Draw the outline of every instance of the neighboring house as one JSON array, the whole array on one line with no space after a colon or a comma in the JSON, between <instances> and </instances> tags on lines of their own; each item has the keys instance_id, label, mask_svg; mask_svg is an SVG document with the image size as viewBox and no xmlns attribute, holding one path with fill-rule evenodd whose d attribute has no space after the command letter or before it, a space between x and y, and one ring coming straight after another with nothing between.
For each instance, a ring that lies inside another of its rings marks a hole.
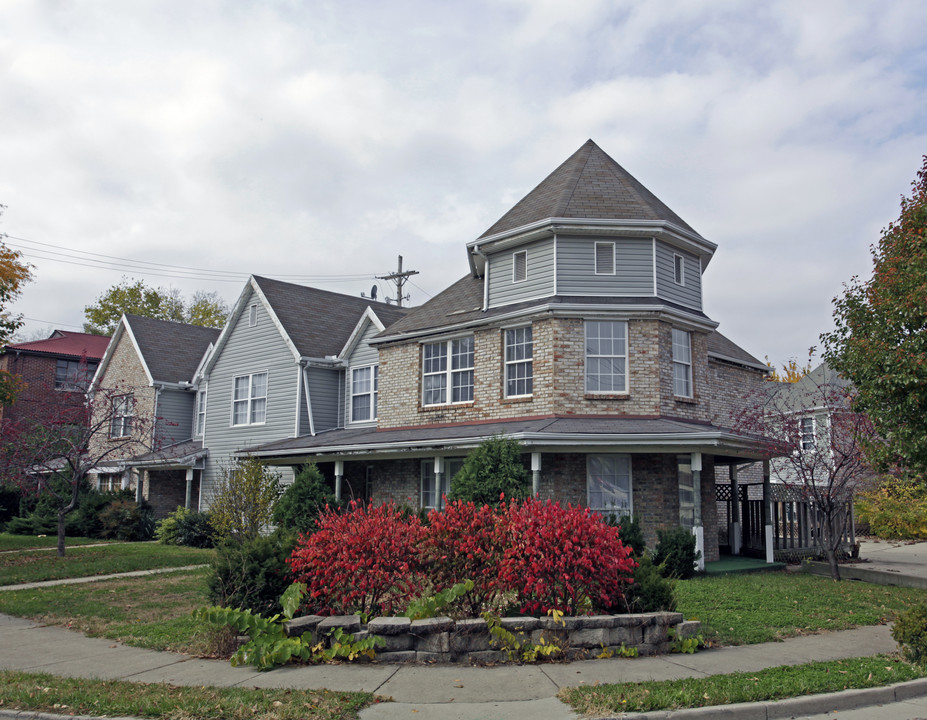
<instances>
[{"instance_id":1,"label":"neighboring house","mask_svg":"<svg viewBox=\"0 0 927 720\"><path fill-rule=\"evenodd\" d=\"M194 379L206 403L201 440L209 452L205 462L201 502L207 507L213 482L244 448L275 441L322 434L343 426L375 428L377 413L377 354L366 341L403 317L408 310L356 297L254 276L247 283L233 309L213 351ZM283 482L292 481L292 467L282 468ZM359 498L366 492L362 484L351 488Z\"/></svg>"},{"instance_id":2,"label":"neighboring house","mask_svg":"<svg viewBox=\"0 0 927 720\"><path fill-rule=\"evenodd\" d=\"M37 404L47 405L50 392L67 393L75 404L83 403L86 390L109 343L110 337L67 331L55 330L48 339L7 345L0 356L0 369L21 377L26 385L11 407L0 407L0 418L11 421L30 414ZM37 411L42 417L46 413L46 409Z\"/></svg>"},{"instance_id":3,"label":"neighboring house","mask_svg":"<svg viewBox=\"0 0 927 720\"><path fill-rule=\"evenodd\" d=\"M336 491L428 508L439 507L467 453L483 440L499 434L518 439L529 455L535 494L619 515L632 513L642 519L649 544L655 541L657 527L692 527L707 560L716 560L726 528L717 527L716 481L737 484L736 467L762 458L763 447L753 438L732 428L743 405L762 393L767 366L717 332L702 306L702 276L716 249L590 140L466 249L470 272L449 288L371 338L369 330L341 360L346 367L342 419L332 410L324 426L312 428L297 415L305 382L291 369L296 359L310 370L335 360L292 349L285 393L267 404L287 402L283 418L294 430L290 439L267 442L267 434L241 432L232 445L252 444L252 454L280 467L314 461L335 480ZM223 374L217 421L226 434L233 375L266 372L262 340L251 335L237 352L218 352L210 362L239 357L236 366ZM212 453L212 386L206 439ZM245 331L242 321L223 333ZM258 327L266 303L258 303ZM308 329L316 318L304 317Z\"/></svg>"},{"instance_id":4,"label":"neighboring house","mask_svg":"<svg viewBox=\"0 0 927 720\"><path fill-rule=\"evenodd\" d=\"M92 442L105 445L130 435L137 418L144 417L150 425L152 435L149 447L139 446L134 454L109 463L96 472L98 489L109 491L131 486L137 490L137 496L150 502L157 518L163 517L180 506L198 507L200 477L206 453L201 440L202 432L197 433L198 401L203 402L191 380L219 336L220 330L132 315L123 315L106 350L93 381L93 390L105 389L108 395L105 401L113 405L102 412L112 412L108 437L95 437Z\"/></svg>"}]
</instances>

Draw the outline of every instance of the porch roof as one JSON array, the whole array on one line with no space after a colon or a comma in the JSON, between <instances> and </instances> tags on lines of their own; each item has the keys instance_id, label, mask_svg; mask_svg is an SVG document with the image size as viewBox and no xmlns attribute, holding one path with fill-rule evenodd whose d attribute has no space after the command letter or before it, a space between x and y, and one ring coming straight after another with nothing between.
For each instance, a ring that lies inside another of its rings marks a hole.
<instances>
[{"instance_id":1,"label":"porch roof","mask_svg":"<svg viewBox=\"0 0 927 720\"><path fill-rule=\"evenodd\" d=\"M549 416L507 420L397 428L393 429L359 428L338 429L309 436L286 439L242 450L239 454L248 454L262 459L296 462L304 458L346 458L352 456L364 456L372 459L414 453L467 451L488 438L501 435L518 440L528 450L554 452L705 452L719 457L720 462L762 459L765 446L758 438L707 423L666 417Z\"/></svg>"},{"instance_id":2,"label":"porch roof","mask_svg":"<svg viewBox=\"0 0 927 720\"><path fill-rule=\"evenodd\" d=\"M189 440L165 447L124 461L125 465L129 467L148 468L186 468L193 467L208 454L201 441L197 440Z\"/></svg>"}]
</instances>

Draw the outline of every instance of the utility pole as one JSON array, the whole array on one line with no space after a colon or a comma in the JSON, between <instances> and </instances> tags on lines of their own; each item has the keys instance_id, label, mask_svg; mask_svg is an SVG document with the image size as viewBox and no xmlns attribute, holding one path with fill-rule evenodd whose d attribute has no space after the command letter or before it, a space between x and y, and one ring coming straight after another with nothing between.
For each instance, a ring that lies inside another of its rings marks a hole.
<instances>
[{"instance_id":1,"label":"utility pole","mask_svg":"<svg viewBox=\"0 0 927 720\"><path fill-rule=\"evenodd\" d=\"M420 273L417 271L402 271L403 259L401 255L398 258L398 268L396 272L388 274L384 276L376 276L376 278L390 281L394 283L396 287L396 303L398 307L402 307L403 300L410 300L410 294L403 295L402 290L409 277ZM388 303L391 298L387 298Z\"/></svg>"}]
</instances>

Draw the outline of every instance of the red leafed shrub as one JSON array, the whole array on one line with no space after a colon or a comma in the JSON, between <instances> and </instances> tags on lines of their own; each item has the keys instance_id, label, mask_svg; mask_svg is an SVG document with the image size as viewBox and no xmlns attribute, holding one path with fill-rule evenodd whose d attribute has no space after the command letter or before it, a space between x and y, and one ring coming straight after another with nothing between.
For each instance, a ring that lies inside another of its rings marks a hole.
<instances>
[{"instance_id":1,"label":"red leafed shrub","mask_svg":"<svg viewBox=\"0 0 927 720\"><path fill-rule=\"evenodd\" d=\"M492 507L459 500L448 504L443 511L432 511L429 515L429 524L423 553L428 574L437 593L467 579L474 581L474 588L462 599L461 608L469 614L475 616L482 610L487 608L498 589L498 570L503 554L503 528L500 516Z\"/></svg>"},{"instance_id":2,"label":"red leafed shrub","mask_svg":"<svg viewBox=\"0 0 927 720\"><path fill-rule=\"evenodd\" d=\"M631 582L636 563L630 558L630 550L621 543L617 528L611 527L587 509L530 499L501 508L505 515L505 545L503 561L499 570L500 582L518 593L521 611L526 614L544 614L552 608L573 616L617 607L622 597L622 588Z\"/></svg>"},{"instance_id":3,"label":"red leafed shrub","mask_svg":"<svg viewBox=\"0 0 927 720\"><path fill-rule=\"evenodd\" d=\"M359 613L388 615L403 608L415 596L420 585L416 577L420 562L419 550L426 530L416 516L404 517L392 504L368 507L352 503L347 512L328 510L321 516L319 530L312 535L302 537L288 562L295 578L309 586L305 604L310 611L321 614L348 614Z\"/></svg>"}]
</instances>

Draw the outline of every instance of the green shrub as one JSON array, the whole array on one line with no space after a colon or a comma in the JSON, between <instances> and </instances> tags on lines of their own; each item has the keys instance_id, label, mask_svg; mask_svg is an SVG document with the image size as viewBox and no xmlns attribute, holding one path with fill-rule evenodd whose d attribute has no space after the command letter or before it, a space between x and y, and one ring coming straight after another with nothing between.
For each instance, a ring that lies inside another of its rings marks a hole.
<instances>
[{"instance_id":1,"label":"green shrub","mask_svg":"<svg viewBox=\"0 0 927 720\"><path fill-rule=\"evenodd\" d=\"M528 471L521 460L522 450L517 441L503 437L494 437L483 442L468 455L461 470L455 475L448 500L459 500L495 506L500 505L500 497L504 494L505 500L525 499L531 495L531 482Z\"/></svg>"},{"instance_id":2,"label":"green shrub","mask_svg":"<svg viewBox=\"0 0 927 720\"><path fill-rule=\"evenodd\" d=\"M634 573L634 583L624 591L626 608L620 608L612 609L616 612L640 613L666 611L671 612L676 610L676 602L674 583L671 579L664 578L659 569L653 562L647 552L637 558L639 564Z\"/></svg>"},{"instance_id":3,"label":"green shrub","mask_svg":"<svg viewBox=\"0 0 927 720\"><path fill-rule=\"evenodd\" d=\"M910 662L922 665L927 665L927 603L921 603L899 614L895 621L891 632L892 636L901 647L905 658Z\"/></svg>"},{"instance_id":4,"label":"green shrub","mask_svg":"<svg viewBox=\"0 0 927 720\"><path fill-rule=\"evenodd\" d=\"M132 500L118 499L108 503L99 514L99 520L101 527L101 534L103 538L125 541L138 541L151 539L154 531L154 523L152 507L146 502L138 503Z\"/></svg>"},{"instance_id":5,"label":"green shrub","mask_svg":"<svg viewBox=\"0 0 927 720\"><path fill-rule=\"evenodd\" d=\"M257 538L271 524L273 509L280 495L281 474L268 468L256 458L249 456L237 459L221 470L210 493L210 521L216 532L216 538L241 542Z\"/></svg>"},{"instance_id":6,"label":"green shrub","mask_svg":"<svg viewBox=\"0 0 927 720\"><path fill-rule=\"evenodd\" d=\"M278 530L269 536L261 536L244 542L228 541L218 546L208 583L211 601L218 605L246 610L267 615L281 612L279 599L292 580L286 561L295 548L296 536Z\"/></svg>"},{"instance_id":7,"label":"green shrub","mask_svg":"<svg viewBox=\"0 0 927 720\"><path fill-rule=\"evenodd\" d=\"M688 529L677 527L667 530L657 529L658 541L653 558L653 563L660 568L663 576L678 579L688 579L694 576L696 572L696 565L701 553L696 550L696 538Z\"/></svg>"},{"instance_id":8,"label":"green shrub","mask_svg":"<svg viewBox=\"0 0 927 720\"><path fill-rule=\"evenodd\" d=\"M320 514L327 507L337 508L340 503L326 485L325 479L315 464L310 464L298 473L293 483L288 486L275 505L273 513L273 521L281 528L300 533L313 532L317 529Z\"/></svg>"},{"instance_id":9,"label":"green shrub","mask_svg":"<svg viewBox=\"0 0 927 720\"><path fill-rule=\"evenodd\" d=\"M6 523L18 514L21 500L21 495L18 489L4 484L0 480L0 529L1 531Z\"/></svg>"},{"instance_id":10,"label":"green shrub","mask_svg":"<svg viewBox=\"0 0 927 720\"><path fill-rule=\"evenodd\" d=\"M921 478L906 479L894 478L884 478L878 487L870 491L859 493L856 504L858 525L869 525L869 531L872 535L885 539L927 539L927 490Z\"/></svg>"},{"instance_id":11,"label":"green shrub","mask_svg":"<svg viewBox=\"0 0 927 720\"><path fill-rule=\"evenodd\" d=\"M614 515L611 515L608 520L609 524L619 527L619 537L625 547L631 548L633 555L637 558L643 555L646 550L646 544L644 540L643 531L639 517L626 515L616 519Z\"/></svg>"},{"instance_id":12,"label":"green shrub","mask_svg":"<svg viewBox=\"0 0 927 720\"><path fill-rule=\"evenodd\" d=\"M199 548L210 548L214 546L214 531L210 521L209 513L179 507L175 511L159 522L155 531L155 536L160 543L172 545L181 545Z\"/></svg>"}]
</instances>

